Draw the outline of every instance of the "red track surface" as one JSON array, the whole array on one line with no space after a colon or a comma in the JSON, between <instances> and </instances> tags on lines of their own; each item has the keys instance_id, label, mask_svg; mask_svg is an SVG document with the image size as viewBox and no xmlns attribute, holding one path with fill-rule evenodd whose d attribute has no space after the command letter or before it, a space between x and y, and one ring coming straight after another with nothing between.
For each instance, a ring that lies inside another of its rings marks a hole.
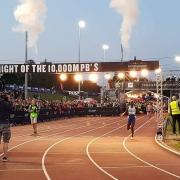
<instances>
[{"instance_id":1,"label":"red track surface","mask_svg":"<svg viewBox=\"0 0 180 180\"><path fill-rule=\"evenodd\" d=\"M154 119L149 122L147 121L147 117L139 117L136 124L137 131L134 140L130 140L128 137L129 133L126 129L126 117L87 117L83 118L76 118L67 120L63 120L39 124L39 132L40 136L35 137L31 136L32 130L32 126L24 126L12 128L12 137L10 145L9 162L6 163L0 162L0 180L70 180L102 180L111 179L134 180L171 180L180 179L180 158L162 149L154 142L154 138L156 129L156 123Z\"/></svg>"}]
</instances>

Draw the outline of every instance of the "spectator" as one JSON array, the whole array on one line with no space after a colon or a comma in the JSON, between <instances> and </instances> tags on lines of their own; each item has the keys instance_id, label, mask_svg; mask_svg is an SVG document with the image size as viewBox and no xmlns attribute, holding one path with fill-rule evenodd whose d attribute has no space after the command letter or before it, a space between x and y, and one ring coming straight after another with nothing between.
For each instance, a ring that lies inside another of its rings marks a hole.
<instances>
[{"instance_id":1,"label":"spectator","mask_svg":"<svg viewBox=\"0 0 180 180\"><path fill-rule=\"evenodd\" d=\"M1 142L1 138L3 138L3 154L2 161L4 162L8 161L8 147L9 141L11 137L11 133L9 119L12 109L12 106L10 102L9 96L3 94L2 96L1 94L0 105L0 144Z\"/></svg>"}]
</instances>

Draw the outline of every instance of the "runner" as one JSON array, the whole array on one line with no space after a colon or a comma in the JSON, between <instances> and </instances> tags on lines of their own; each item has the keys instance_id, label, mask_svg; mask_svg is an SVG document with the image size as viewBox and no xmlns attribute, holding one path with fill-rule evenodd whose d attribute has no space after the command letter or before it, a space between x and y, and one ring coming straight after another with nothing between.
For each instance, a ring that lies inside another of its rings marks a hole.
<instances>
[{"instance_id":1,"label":"runner","mask_svg":"<svg viewBox=\"0 0 180 180\"><path fill-rule=\"evenodd\" d=\"M133 101L131 101L130 106L127 107L126 110L122 115L123 116L128 113L128 117L127 130L130 130L131 128L131 139L133 139L134 135L134 128L136 120L136 108Z\"/></svg>"},{"instance_id":2,"label":"runner","mask_svg":"<svg viewBox=\"0 0 180 180\"><path fill-rule=\"evenodd\" d=\"M153 108L152 103L148 103L146 110L148 118L150 119L152 116L153 112Z\"/></svg>"},{"instance_id":3,"label":"runner","mask_svg":"<svg viewBox=\"0 0 180 180\"><path fill-rule=\"evenodd\" d=\"M30 117L31 123L33 127L34 133L31 135L37 135L37 125L38 111L38 107L36 103L36 101L37 100L33 99L30 106L29 107Z\"/></svg>"}]
</instances>

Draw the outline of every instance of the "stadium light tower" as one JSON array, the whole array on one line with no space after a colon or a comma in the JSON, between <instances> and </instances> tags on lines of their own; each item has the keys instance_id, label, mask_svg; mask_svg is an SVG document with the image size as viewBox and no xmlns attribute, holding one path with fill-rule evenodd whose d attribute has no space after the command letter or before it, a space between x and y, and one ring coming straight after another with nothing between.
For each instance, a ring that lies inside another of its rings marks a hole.
<instances>
[{"instance_id":1,"label":"stadium light tower","mask_svg":"<svg viewBox=\"0 0 180 180\"><path fill-rule=\"evenodd\" d=\"M176 56L175 59L176 62L180 62L180 56Z\"/></svg>"},{"instance_id":2,"label":"stadium light tower","mask_svg":"<svg viewBox=\"0 0 180 180\"><path fill-rule=\"evenodd\" d=\"M104 44L102 45L103 53L103 60L105 63L106 57L106 51L108 51L110 47L108 46L110 45Z\"/></svg>"},{"instance_id":3,"label":"stadium light tower","mask_svg":"<svg viewBox=\"0 0 180 180\"><path fill-rule=\"evenodd\" d=\"M79 64L81 60L81 29L87 28L86 27L86 22L82 20L78 22L79 32L79 52L78 54Z\"/></svg>"},{"instance_id":4,"label":"stadium light tower","mask_svg":"<svg viewBox=\"0 0 180 180\"><path fill-rule=\"evenodd\" d=\"M78 47L79 45L78 54L78 59L80 64L81 60L81 29L87 28L86 27L86 22L84 20L80 20L78 23L78 27L79 31L78 30L79 35L78 33L79 37L79 39L78 44L79 42ZM80 99L81 84L81 81L79 81L78 85L79 99Z\"/></svg>"}]
</instances>

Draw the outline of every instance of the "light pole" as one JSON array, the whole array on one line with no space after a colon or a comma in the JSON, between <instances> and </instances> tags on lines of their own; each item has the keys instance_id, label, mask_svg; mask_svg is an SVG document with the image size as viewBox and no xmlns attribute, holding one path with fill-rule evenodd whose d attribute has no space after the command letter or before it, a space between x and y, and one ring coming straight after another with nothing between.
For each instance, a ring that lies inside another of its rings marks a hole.
<instances>
[{"instance_id":1,"label":"light pole","mask_svg":"<svg viewBox=\"0 0 180 180\"><path fill-rule=\"evenodd\" d=\"M109 49L109 45L105 44L102 45L103 55L103 62L107 61L106 60L106 51L110 50ZM106 78L105 75L105 73L103 73L103 77L104 75L103 80L103 87L105 87L104 77L105 78Z\"/></svg>"},{"instance_id":2,"label":"light pole","mask_svg":"<svg viewBox=\"0 0 180 180\"><path fill-rule=\"evenodd\" d=\"M106 51L109 50L110 46L109 48L109 45L105 44L102 45L103 53L103 60L105 63L106 57Z\"/></svg>"},{"instance_id":3,"label":"light pole","mask_svg":"<svg viewBox=\"0 0 180 180\"><path fill-rule=\"evenodd\" d=\"M80 64L81 60L81 29L84 29L86 26L86 22L82 20L78 22L78 31L79 29L78 33L79 37L78 42L78 48L79 46L78 51L78 59ZM78 85L79 99L80 99L81 84L81 81L79 81Z\"/></svg>"},{"instance_id":4,"label":"light pole","mask_svg":"<svg viewBox=\"0 0 180 180\"><path fill-rule=\"evenodd\" d=\"M26 30L25 35L25 64L29 63L28 62L28 33ZM28 97L28 73L25 73L25 85L24 89L25 93L25 99L29 98Z\"/></svg>"}]
</instances>

